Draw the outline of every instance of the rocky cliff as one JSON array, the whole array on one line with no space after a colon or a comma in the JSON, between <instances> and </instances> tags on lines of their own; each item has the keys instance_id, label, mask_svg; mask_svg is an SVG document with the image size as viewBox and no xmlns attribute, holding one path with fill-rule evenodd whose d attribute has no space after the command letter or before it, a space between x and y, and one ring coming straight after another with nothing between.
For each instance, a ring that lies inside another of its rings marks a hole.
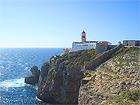
<instances>
[{"instance_id":1,"label":"rocky cliff","mask_svg":"<svg viewBox=\"0 0 140 105\"><path fill-rule=\"evenodd\" d=\"M49 62L44 63L42 66L41 70L41 74L39 78L38 86L37 97L45 102L52 103L62 104L67 103L76 104L78 103L78 99L80 84L80 82L83 77L83 75L81 71L81 67L75 66L73 64L69 64L69 62L62 62L65 61L61 58L57 56L54 56L50 58Z\"/></svg>"},{"instance_id":2,"label":"rocky cliff","mask_svg":"<svg viewBox=\"0 0 140 105\"><path fill-rule=\"evenodd\" d=\"M140 49L138 48L132 47L130 48L122 48L117 51L113 54L111 58L98 66L98 67L93 70L86 70L87 76L87 77L83 79L83 84L84 85L80 87L78 100L78 104L92 104L94 105L107 103L105 104L115 104L113 105L120 104L135 104L137 105L140 101L140 94L137 94L133 96L136 97L137 101L136 99L135 101L127 98L127 96L129 96L131 97L131 93L130 95L127 94L125 97L117 98L116 96L120 97L119 95L124 91L127 89L130 90L139 89L140 87ZM118 99L116 100L112 100L108 102L106 99L113 97L114 96ZM88 84L84 84L84 83L86 83Z\"/></svg>"},{"instance_id":3,"label":"rocky cliff","mask_svg":"<svg viewBox=\"0 0 140 105\"><path fill-rule=\"evenodd\" d=\"M139 64L140 58L140 52L139 54L140 49L132 47L133 48L121 48L114 53L108 61L108 59L100 64L95 68L89 70L82 68L84 67L84 63L85 61L89 61L93 59L98 57L100 54L98 55L94 55L95 51L94 49L84 50L73 52L59 56L52 56L49 60L49 61L44 63L41 68L41 72L39 78L38 84L37 97L45 102L49 103L66 104L94 104L92 105L100 104L104 104L106 99L106 103L108 102L107 99L108 99L113 96L118 96L126 89L132 90L136 89L140 87L140 69L139 71L140 62ZM136 103L137 105L137 102L133 102Z\"/></svg>"},{"instance_id":4,"label":"rocky cliff","mask_svg":"<svg viewBox=\"0 0 140 105\"><path fill-rule=\"evenodd\" d=\"M95 57L94 53L95 51L95 49L91 49L87 50L83 50L75 52L70 52L72 53L65 54L62 56L52 56L47 63L46 61L42 66L38 84L37 97L45 102L51 103L64 104L77 104L78 102L79 89L81 84L81 80L84 76L83 72L81 71L84 63L84 61L90 60L90 59Z\"/></svg>"}]
</instances>

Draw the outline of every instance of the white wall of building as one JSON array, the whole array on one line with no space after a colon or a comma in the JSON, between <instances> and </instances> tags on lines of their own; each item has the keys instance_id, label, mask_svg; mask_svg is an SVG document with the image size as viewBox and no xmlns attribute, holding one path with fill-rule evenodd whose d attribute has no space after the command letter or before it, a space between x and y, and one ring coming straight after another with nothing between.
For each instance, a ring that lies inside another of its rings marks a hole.
<instances>
[{"instance_id":1,"label":"white wall of building","mask_svg":"<svg viewBox=\"0 0 140 105\"><path fill-rule=\"evenodd\" d=\"M74 42L72 44L72 51L76 51L85 49L96 48L96 43L88 43L78 44Z\"/></svg>"}]
</instances>

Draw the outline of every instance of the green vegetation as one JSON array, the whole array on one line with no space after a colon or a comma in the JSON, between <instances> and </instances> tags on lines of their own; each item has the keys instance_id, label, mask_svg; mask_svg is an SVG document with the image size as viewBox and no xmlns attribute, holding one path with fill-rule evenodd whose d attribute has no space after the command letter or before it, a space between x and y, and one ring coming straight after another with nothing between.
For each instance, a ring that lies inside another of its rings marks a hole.
<instances>
[{"instance_id":1,"label":"green vegetation","mask_svg":"<svg viewBox=\"0 0 140 105\"><path fill-rule=\"evenodd\" d=\"M95 73L91 80L94 81L95 81L96 74Z\"/></svg>"},{"instance_id":2,"label":"green vegetation","mask_svg":"<svg viewBox=\"0 0 140 105\"><path fill-rule=\"evenodd\" d=\"M138 54L140 50L138 47L127 47L129 48L125 47L123 47L118 50L113 54L112 55L111 57L114 57L118 55L123 55L127 53L130 53L134 51L137 53L135 54Z\"/></svg>"},{"instance_id":3,"label":"green vegetation","mask_svg":"<svg viewBox=\"0 0 140 105\"><path fill-rule=\"evenodd\" d=\"M140 99L140 87L139 89L135 89L130 91L130 90L127 89L123 91L120 95L111 97L112 98L107 99L107 101L101 105L106 105L110 104L117 105L115 104L122 105L130 105L135 103L136 104L137 104L139 99Z\"/></svg>"},{"instance_id":4,"label":"green vegetation","mask_svg":"<svg viewBox=\"0 0 140 105\"><path fill-rule=\"evenodd\" d=\"M77 65L84 65L85 60L86 61L89 61L98 57L107 51L104 51L104 52L97 55L95 55L95 49L91 48L93 49L89 49L77 51L68 53L61 56L60 57L64 60L63 64L65 61L66 60L70 62L73 62Z\"/></svg>"},{"instance_id":5,"label":"green vegetation","mask_svg":"<svg viewBox=\"0 0 140 105\"><path fill-rule=\"evenodd\" d=\"M87 77L91 77L91 74L88 74Z\"/></svg>"},{"instance_id":6,"label":"green vegetation","mask_svg":"<svg viewBox=\"0 0 140 105\"><path fill-rule=\"evenodd\" d=\"M93 49L89 49L77 51L68 53L61 56L56 55L54 56L59 57L61 58L63 62L61 63L68 64L81 65L83 66L85 61L89 61L98 57L104 53L108 51L104 51L104 52L97 55L95 55L95 49L91 48ZM138 47L130 47L128 48L122 47L113 54L112 54L111 58L113 59L117 57L115 56L122 56L127 53L127 54L131 54L133 52L134 54L134 51L137 56L140 50ZM124 59L120 57L118 61L121 63L119 64L115 61L117 63L114 65L121 67L122 69L124 64L121 64L124 60ZM127 62L127 64L125 65L129 66L129 62L133 61L132 60L132 59L126 58L125 59ZM107 68L110 70L111 70L111 68ZM138 61L134 61L136 62ZM137 59L134 59L135 60Z\"/></svg>"},{"instance_id":7,"label":"green vegetation","mask_svg":"<svg viewBox=\"0 0 140 105\"><path fill-rule=\"evenodd\" d=\"M81 51L72 52L62 55L61 58L65 61L66 60L70 62L73 62L78 65L83 65L85 61L90 61L90 60L95 58L96 57L95 53L95 49L91 48L93 49L79 50Z\"/></svg>"},{"instance_id":8,"label":"green vegetation","mask_svg":"<svg viewBox=\"0 0 140 105\"><path fill-rule=\"evenodd\" d=\"M131 91L129 90L127 90L123 91L121 95L128 99L129 100L138 101L136 100L140 99L140 87L139 89L135 89Z\"/></svg>"},{"instance_id":9,"label":"green vegetation","mask_svg":"<svg viewBox=\"0 0 140 105\"><path fill-rule=\"evenodd\" d=\"M103 54L104 52L97 54L95 58L96 58Z\"/></svg>"},{"instance_id":10,"label":"green vegetation","mask_svg":"<svg viewBox=\"0 0 140 105\"><path fill-rule=\"evenodd\" d=\"M135 68L135 70L138 70L139 68L138 64L137 66L138 62L139 62L137 57L139 56L140 49L137 47L131 47L127 48L123 47L121 48L114 53L111 57L110 61L110 63L111 61L110 66L105 63L101 64L100 69L101 67L102 71L108 72L110 73L117 74L117 73L121 71L119 70L123 70L123 73L127 74L128 72L128 69L132 68ZM125 68L129 68L127 69Z\"/></svg>"}]
</instances>

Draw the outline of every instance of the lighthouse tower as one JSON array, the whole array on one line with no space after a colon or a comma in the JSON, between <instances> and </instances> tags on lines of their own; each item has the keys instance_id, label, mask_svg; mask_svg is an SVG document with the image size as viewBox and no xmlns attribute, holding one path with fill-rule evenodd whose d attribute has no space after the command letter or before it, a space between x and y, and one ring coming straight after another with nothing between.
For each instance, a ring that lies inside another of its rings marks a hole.
<instances>
[{"instance_id":1,"label":"lighthouse tower","mask_svg":"<svg viewBox=\"0 0 140 105\"><path fill-rule=\"evenodd\" d=\"M85 42L86 40L86 34L84 30L83 31L81 34L82 34L81 38L81 42Z\"/></svg>"}]
</instances>

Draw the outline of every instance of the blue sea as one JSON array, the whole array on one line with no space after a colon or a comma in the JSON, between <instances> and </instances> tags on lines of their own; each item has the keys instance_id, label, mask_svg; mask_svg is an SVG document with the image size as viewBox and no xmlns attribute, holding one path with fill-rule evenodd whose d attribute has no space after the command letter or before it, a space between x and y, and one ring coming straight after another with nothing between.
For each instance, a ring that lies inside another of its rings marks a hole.
<instances>
[{"instance_id":1,"label":"blue sea","mask_svg":"<svg viewBox=\"0 0 140 105\"><path fill-rule=\"evenodd\" d=\"M47 105L47 104L37 100L36 95L38 85L28 85L24 83L24 79L26 76L31 74L31 73L30 69L34 66L38 66L39 70L41 70L41 66L43 63L44 62L48 61L50 57L57 54L62 53L63 49L61 48L0 48L0 105Z\"/></svg>"}]
</instances>

